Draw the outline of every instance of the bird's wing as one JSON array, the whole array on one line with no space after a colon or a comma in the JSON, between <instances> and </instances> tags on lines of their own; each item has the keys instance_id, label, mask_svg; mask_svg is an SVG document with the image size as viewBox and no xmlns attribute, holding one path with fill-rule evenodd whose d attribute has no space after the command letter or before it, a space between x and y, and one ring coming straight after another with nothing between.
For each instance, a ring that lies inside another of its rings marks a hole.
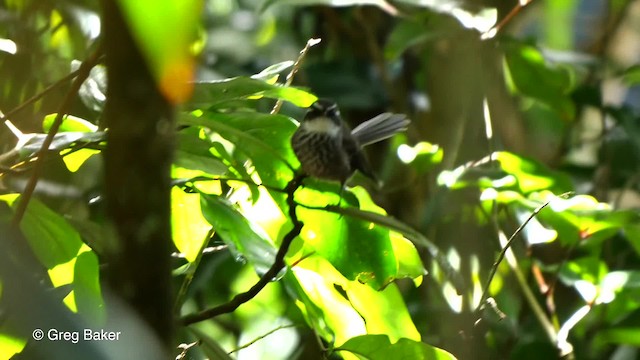
<instances>
[{"instance_id":1,"label":"bird's wing","mask_svg":"<svg viewBox=\"0 0 640 360\"><path fill-rule=\"evenodd\" d=\"M351 133L362 147L388 138L399 132L405 131L411 121L403 114L383 113L375 117L362 123L352 130Z\"/></svg>"}]
</instances>

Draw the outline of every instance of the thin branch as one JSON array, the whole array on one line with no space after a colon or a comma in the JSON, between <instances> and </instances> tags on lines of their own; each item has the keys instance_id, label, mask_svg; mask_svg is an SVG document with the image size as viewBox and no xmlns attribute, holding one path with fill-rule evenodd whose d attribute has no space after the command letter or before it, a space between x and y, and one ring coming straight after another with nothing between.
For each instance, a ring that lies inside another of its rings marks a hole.
<instances>
[{"instance_id":1,"label":"thin branch","mask_svg":"<svg viewBox=\"0 0 640 360\"><path fill-rule=\"evenodd\" d=\"M284 237L277 253L273 264L269 269L248 291L236 295L231 301L215 307L204 310L198 313L184 316L179 320L182 325L188 325L210 319L219 315L232 312L241 305L249 301L253 298L269 283L270 283L285 266L284 259L292 242L301 232L303 224L298 218L296 212L296 203L294 199L294 193L301 185L304 175L296 175L287 185L285 189L287 194L287 203L289 207L289 214L293 227Z\"/></svg>"},{"instance_id":2,"label":"thin branch","mask_svg":"<svg viewBox=\"0 0 640 360\"><path fill-rule=\"evenodd\" d=\"M265 338L270 335L280 330L288 328L300 326L301 325L295 324L289 324L285 325L279 326L258 337L247 343L227 353L229 354L229 355L233 353L246 348Z\"/></svg>"},{"instance_id":3,"label":"thin branch","mask_svg":"<svg viewBox=\"0 0 640 360\"><path fill-rule=\"evenodd\" d=\"M99 62L102 52L102 47L98 47L98 49L86 60L80 66L76 78L75 78L60 107L52 125L39 151L38 159L34 166L33 171L21 196L12 221L13 226L18 227L26 211L27 206L33 194L41 171L44 163L44 159L49 148L65 117L68 113L71 106L83 82L89 77L91 69Z\"/></svg>"},{"instance_id":4,"label":"thin branch","mask_svg":"<svg viewBox=\"0 0 640 360\"><path fill-rule=\"evenodd\" d=\"M293 78L298 71L303 60L309 48L319 43L320 43L321 39L311 38L307 42L304 48L301 50L299 55L290 72L287 76L285 84L286 86L290 86L293 80ZM283 103L282 99L278 99L276 103L270 113L272 115L278 113Z\"/></svg>"},{"instance_id":5,"label":"thin branch","mask_svg":"<svg viewBox=\"0 0 640 360\"><path fill-rule=\"evenodd\" d=\"M8 119L28 106L34 103L42 98L47 94L61 85L69 81L75 77L80 74L81 69L79 68L60 79L54 83L48 86L39 93L26 100L21 104L2 115L0 115L0 121L3 123Z\"/></svg>"},{"instance_id":6,"label":"thin branch","mask_svg":"<svg viewBox=\"0 0 640 360\"><path fill-rule=\"evenodd\" d=\"M507 251L511 246L517 235L519 235L527 224L542 210L549 204L551 200L549 200L535 209L530 215L516 230L510 237L499 254L491 269L489 276L482 291L482 295L480 299L478 307L476 309L477 312L487 298L490 285L497 271L498 267L504 258ZM566 193L559 196L560 197L565 197L570 193Z\"/></svg>"},{"instance_id":7,"label":"thin branch","mask_svg":"<svg viewBox=\"0 0 640 360\"><path fill-rule=\"evenodd\" d=\"M481 39L484 40L489 39L494 37L525 7L530 4L534 0L520 0L518 4L499 22L490 29L481 35Z\"/></svg>"}]
</instances>

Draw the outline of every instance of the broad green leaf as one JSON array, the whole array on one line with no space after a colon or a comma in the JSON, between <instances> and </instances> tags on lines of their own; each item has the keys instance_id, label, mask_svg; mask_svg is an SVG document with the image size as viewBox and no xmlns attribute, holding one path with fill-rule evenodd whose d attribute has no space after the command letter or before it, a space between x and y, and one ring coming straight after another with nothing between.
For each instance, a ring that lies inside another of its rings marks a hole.
<instances>
[{"instance_id":1,"label":"broad green leaf","mask_svg":"<svg viewBox=\"0 0 640 360\"><path fill-rule=\"evenodd\" d=\"M334 350L341 352L346 351L357 355L360 359L373 360L405 359L420 360L429 360L434 359L451 360L456 358L453 355L443 350L424 343L403 338L392 344L387 335L363 335L351 339Z\"/></svg>"},{"instance_id":2,"label":"broad green leaf","mask_svg":"<svg viewBox=\"0 0 640 360\"><path fill-rule=\"evenodd\" d=\"M316 96L297 88L268 83L259 79L246 77L236 77L218 81L200 82L195 83L194 93L188 104L191 108L205 108L213 106L217 104L233 100L244 99L251 97L264 97L280 99L290 102L297 106L306 108L310 106L313 102L317 100Z\"/></svg>"},{"instance_id":3,"label":"broad green leaf","mask_svg":"<svg viewBox=\"0 0 640 360\"><path fill-rule=\"evenodd\" d=\"M409 277L415 280L417 285L421 282L421 278L426 272L416 248L412 242L404 237L399 232L390 232L390 238L394 254L397 261L397 269L396 278ZM360 211L378 214L385 217L386 213L382 208L375 204L366 190L361 187L355 187L350 190L357 198L359 203ZM370 222L377 223L375 219L369 219Z\"/></svg>"},{"instance_id":4,"label":"broad green leaf","mask_svg":"<svg viewBox=\"0 0 640 360\"><path fill-rule=\"evenodd\" d=\"M0 332L0 356L7 359L11 359L16 354L20 353L24 348L27 342L25 338L18 337Z\"/></svg>"},{"instance_id":5,"label":"broad green leaf","mask_svg":"<svg viewBox=\"0 0 640 360\"><path fill-rule=\"evenodd\" d=\"M217 196L201 193L201 201L202 213L204 217L213 227L213 228L219 235L231 248L238 260L246 259L254 266L258 274L262 274L268 270L274 262L275 256L277 250L268 236L261 228L248 219L236 208L224 198Z\"/></svg>"},{"instance_id":6,"label":"broad green leaf","mask_svg":"<svg viewBox=\"0 0 640 360\"><path fill-rule=\"evenodd\" d=\"M195 67L195 60L190 48L195 41L203 2L202 0L162 0L158 1L146 0L129 1L125 0L119 0L118 3L131 30L132 34L144 56L160 89L168 100L175 104L185 101L189 96L192 90L192 80Z\"/></svg>"},{"instance_id":7,"label":"broad green leaf","mask_svg":"<svg viewBox=\"0 0 640 360\"><path fill-rule=\"evenodd\" d=\"M569 95L573 86L572 79L573 75L568 68L563 68L547 64L541 53L535 47L509 42L504 47L507 78L519 93L542 102L556 111L562 119L571 120L575 117L575 107Z\"/></svg>"},{"instance_id":8,"label":"broad green leaf","mask_svg":"<svg viewBox=\"0 0 640 360\"><path fill-rule=\"evenodd\" d=\"M102 153L98 150L88 149L80 149L76 151L72 151L69 153L64 155L62 159L65 165L70 172L74 172L78 171L87 160L93 156Z\"/></svg>"},{"instance_id":9,"label":"broad green leaf","mask_svg":"<svg viewBox=\"0 0 640 360\"><path fill-rule=\"evenodd\" d=\"M173 186L171 194L172 210L171 214L172 224L172 235L175 246L185 257L190 262L195 261L201 250L207 238L211 226L202 215L200 203L200 194L196 193L187 193Z\"/></svg>"},{"instance_id":10,"label":"broad green leaf","mask_svg":"<svg viewBox=\"0 0 640 360\"><path fill-rule=\"evenodd\" d=\"M258 173L263 183L272 186L283 188L293 176L293 164L297 164L297 160L290 146L290 137L296 127L290 118L280 115L272 115L257 113L234 113L230 114L212 113L206 113L199 117L192 115L186 115L181 118L181 122L185 124L203 126L216 132L236 146L236 150L242 152L248 157Z\"/></svg>"},{"instance_id":11,"label":"broad green leaf","mask_svg":"<svg viewBox=\"0 0 640 360\"><path fill-rule=\"evenodd\" d=\"M212 149L215 145L207 140L201 138L198 133L198 129L191 128L183 130L178 133L178 145L176 151L174 163L175 165L186 169L197 170L201 171L203 176L210 175L222 175L228 171L227 166L213 155Z\"/></svg>"},{"instance_id":12,"label":"broad green leaf","mask_svg":"<svg viewBox=\"0 0 640 360\"><path fill-rule=\"evenodd\" d=\"M98 129L98 127L88 121L78 117L70 115L65 115L63 118L62 123L59 129L59 132L96 132ZM43 130L46 134L50 129L58 114L54 113L46 116L43 121Z\"/></svg>"},{"instance_id":13,"label":"broad green leaf","mask_svg":"<svg viewBox=\"0 0 640 360\"><path fill-rule=\"evenodd\" d=\"M412 340L419 341L421 337L413 322L400 292L395 284L391 284L381 291L377 291L368 286L360 284L356 282L349 282L346 286L345 290L352 305L364 319L367 327L367 333L372 334L387 334L392 341L396 341L402 338L407 338Z\"/></svg>"},{"instance_id":14,"label":"broad green leaf","mask_svg":"<svg viewBox=\"0 0 640 360\"><path fill-rule=\"evenodd\" d=\"M295 293L299 298L298 304L310 325L321 335L331 342L337 344L342 344L351 337L366 334L366 324L362 318L349 302L336 288L333 284L342 282L344 278L324 260L312 255L304 260L297 266L292 268L292 274L296 276L292 279L289 273L285 278L288 284L294 284Z\"/></svg>"},{"instance_id":15,"label":"broad green leaf","mask_svg":"<svg viewBox=\"0 0 640 360\"><path fill-rule=\"evenodd\" d=\"M78 313L100 324L104 323L106 316L106 310L102 299L100 283L99 264L98 258L93 251L84 251L78 255L73 271L74 271L73 289Z\"/></svg>"},{"instance_id":16,"label":"broad green leaf","mask_svg":"<svg viewBox=\"0 0 640 360\"><path fill-rule=\"evenodd\" d=\"M524 194L541 190L549 190L559 193L563 193L574 189L569 178L566 174L549 170L544 165L529 159L507 152L498 152L494 154L494 159L498 161L500 165L500 169L509 174L514 176L517 181L518 189Z\"/></svg>"},{"instance_id":17,"label":"broad green leaf","mask_svg":"<svg viewBox=\"0 0 640 360\"><path fill-rule=\"evenodd\" d=\"M374 223L351 217L342 217L338 214L332 213L325 210L314 210L301 207L297 209L298 215L304 226L300 236L322 256L326 259L348 279L367 283L378 289L383 288L396 277L398 268L389 234L389 230ZM296 193L296 200L302 204L310 206L325 206L334 194L327 194L305 186Z\"/></svg>"},{"instance_id":18,"label":"broad green leaf","mask_svg":"<svg viewBox=\"0 0 640 360\"><path fill-rule=\"evenodd\" d=\"M71 291L64 300L69 309L80 314L94 323L102 323L106 314L99 284L99 265L95 253L86 245L82 242L78 233L65 219L48 208L36 199L32 197L20 225L20 229L28 241L31 248L38 259L48 271L52 283L56 288L71 284ZM7 202L13 209L17 204L18 196L14 194L0 196L0 201Z\"/></svg>"}]
</instances>

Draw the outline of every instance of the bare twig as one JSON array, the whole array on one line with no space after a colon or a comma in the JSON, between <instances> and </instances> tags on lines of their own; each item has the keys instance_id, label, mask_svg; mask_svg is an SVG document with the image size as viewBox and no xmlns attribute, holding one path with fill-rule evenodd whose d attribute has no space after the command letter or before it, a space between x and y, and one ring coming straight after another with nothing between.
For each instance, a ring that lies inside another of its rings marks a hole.
<instances>
[{"instance_id":1,"label":"bare twig","mask_svg":"<svg viewBox=\"0 0 640 360\"><path fill-rule=\"evenodd\" d=\"M38 159L34 166L33 171L19 200L12 222L15 227L19 226L31 197L35 189L38 179L44 163L43 160L52 142L55 135L58 131L63 121L63 118L67 115L72 103L76 96L82 84L88 77L92 68L98 64L102 51L100 46L91 56L80 65L76 78L75 78L60 107L52 125L39 151Z\"/></svg>"},{"instance_id":2,"label":"bare twig","mask_svg":"<svg viewBox=\"0 0 640 360\"><path fill-rule=\"evenodd\" d=\"M497 269L504 257L507 251L511 246L517 235L521 233L524 228L535 216L551 202L550 200L537 207L530 215L516 230L510 237L499 254L491 269L489 276L485 284L479 304L476 310L477 312L484 302L488 295L489 287L496 273ZM571 194L571 192L567 192L560 195L557 197L565 198Z\"/></svg>"},{"instance_id":3,"label":"bare twig","mask_svg":"<svg viewBox=\"0 0 640 360\"><path fill-rule=\"evenodd\" d=\"M279 326L258 337L247 343L227 353L229 354L229 355L233 353L248 347L263 339L272 334L280 330L288 328L300 326L301 325L293 324L289 324L285 325Z\"/></svg>"},{"instance_id":4,"label":"bare twig","mask_svg":"<svg viewBox=\"0 0 640 360\"><path fill-rule=\"evenodd\" d=\"M194 347L200 345L200 341L196 341L188 344L184 343L179 345L178 348L182 350L180 354L174 359L178 360L185 359L188 351L189 350Z\"/></svg>"},{"instance_id":5,"label":"bare twig","mask_svg":"<svg viewBox=\"0 0 640 360\"><path fill-rule=\"evenodd\" d=\"M289 217L294 227L284 236L273 264L266 273L264 273L257 283L252 286L248 291L236 295L231 301L215 307L204 310L198 313L184 316L180 320L181 324L188 325L215 317L219 315L232 312L240 306L255 297L268 283L272 281L285 266L284 259L293 240L300 234L303 224L298 218L296 212L296 203L294 199L294 193L299 188L304 177L303 175L296 175L287 185L285 189L287 194L287 204L289 207Z\"/></svg>"},{"instance_id":6,"label":"bare twig","mask_svg":"<svg viewBox=\"0 0 640 360\"><path fill-rule=\"evenodd\" d=\"M293 80L293 78L298 71L303 60L309 48L319 43L320 43L321 39L313 38L308 40L304 48L301 50L299 55L290 72L287 76L285 84L286 86L290 86ZM279 98L270 113L271 114L276 114L279 112L283 102L280 98Z\"/></svg>"}]
</instances>

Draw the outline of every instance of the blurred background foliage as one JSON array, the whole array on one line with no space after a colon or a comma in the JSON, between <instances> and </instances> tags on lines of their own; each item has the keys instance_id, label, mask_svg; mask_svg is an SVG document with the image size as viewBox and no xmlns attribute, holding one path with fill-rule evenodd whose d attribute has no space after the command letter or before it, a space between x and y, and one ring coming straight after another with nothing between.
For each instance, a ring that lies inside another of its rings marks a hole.
<instances>
[{"instance_id":1,"label":"blurred background foliage","mask_svg":"<svg viewBox=\"0 0 640 360\"><path fill-rule=\"evenodd\" d=\"M292 228L284 189L298 165L288 142L305 108L317 97L335 98L352 127L383 111L406 113L413 122L408 132L366 150L384 185L379 190L356 175L341 200L338 185L308 178L296 193L297 213L305 226L287 254L288 269L250 301L229 314L178 328L174 355L180 354L179 344L199 343L185 350L186 358L296 359L331 358L450 358L441 348L459 358L528 358L633 359L640 356L640 175L640 134L638 85L640 81L640 0L455 1L451 0L211 0L170 8L178 20L166 24L143 20L164 16L160 2L142 2L128 9L128 19L164 94L178 104L178 145L172 175L176 182L172 192L176 317L185 316L222 303L249 288L270 267L284 235ZM54 142L56 156L49 156L21 229L43 273L41 279L56 290L66 309L97 329L106 320L99 274L108 265L100 261L109 244L103 212L100 152L104 149L101 114L105 98L105 68L94 67ZM7 227L36 153L68 89L67 76L98 47L101 15L99 3L86 0L3 0L0 7L0 109L10 121L0 129L0 222ZM34 343L20 317L6 310L7 290L0 325L0 358L28 358ZM290 88L282 84L309 38L322 39L308 51ZM194 66L195 87L178 85ZM279 114L269 114L276 99L286 100ZM8 290L11 284L5 271L0 278ZM44 91L41 100L28 100ZM198 54L193 65L189 53Z\"/></svg>"}]
</instances>

